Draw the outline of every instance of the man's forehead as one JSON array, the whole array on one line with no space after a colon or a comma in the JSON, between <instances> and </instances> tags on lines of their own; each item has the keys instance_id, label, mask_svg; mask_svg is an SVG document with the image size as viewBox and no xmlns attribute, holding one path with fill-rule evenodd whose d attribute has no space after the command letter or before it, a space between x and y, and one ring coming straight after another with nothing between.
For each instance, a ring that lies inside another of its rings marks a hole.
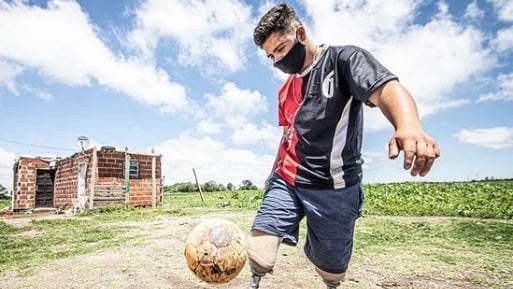
<instances>
[{"instance_id":1,"label":"man's forehead","mask_svg":"<svg viewBox=\"0 0 513 289\"><path fill-rule=\"evenodd\" d=\"M283 42L286 41L289 34L285 32L280 31L276 31L272 33L271 33L264 42L262 46L266 53L268 54L273 52L273 50Z\"/></svg>"}]
</instances>

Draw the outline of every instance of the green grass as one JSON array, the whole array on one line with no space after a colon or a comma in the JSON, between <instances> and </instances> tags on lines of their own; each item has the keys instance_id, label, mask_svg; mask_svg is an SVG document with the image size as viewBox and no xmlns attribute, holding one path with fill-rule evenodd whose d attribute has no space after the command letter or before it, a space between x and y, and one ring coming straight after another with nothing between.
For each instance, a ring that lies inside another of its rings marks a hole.
<instances>
[{"instance_id":1,"label":"green grass","mask_svg":"<svg viewBox=\"0 0 513 289\"><path fill-rule=\"evenodd\" d=\"M513 261L511 257L513 253L513 222L459 218L385 217L366 217L358 221L355 237L354 255L357 261L354 266L366 270L371 267L384 276L394 276L398 278L402 276L413 276L457 281L477 285L481 288L508 288L513 282Z\"/></svg>"},{"instance_id":2,"label":"green grass","mask_svg":"<svg viewBox=\"0 0 513 289\"><path fill-rule=\"evenodd\" d=\"M104 248L110 248L119 246L119 241L115 238L127 230L115 225L111 226L104 226L98 222L74 218L68 218L59 220L33 221L29 227L15 228L6 225L2 222L0 228L0 272L8 268L17 268L22 269L31 267L47 260L51 260L88 253Z\"/></svg>"},{"instance_id":3,"label":"green grass","mask_svg":"<svg viewBox=\"0 0 513 289\"><path fill-rule=\"evenodd\" d=\"M363 228L358 234L358 238L361 239L361 244L368 248L375 246L381 247L385 243L390 246L399 247L406 245L412 245L416 246L420 242L429 244L435 246L443 246L449 243L455 243L463 247L470 247L481 250L498 247L513 251L513 223L503 222L486 221L471 219L449 219L440 223L425 221L412 221L409 219L396 219L401 221L397 221L392 217L382 217L378 218L373 218L366 222L367 228Z\"/></svg>"},{"instance_id":4,"label":"green grass","mask_svg":"<svg viewBox=\"0 0 513 289\"><path fill-rule=\"evenodd\" d=\"M498 219L513 219L513 181L490 181L488 182L446 183L415 183L381 184L364 185L365 199L364 213L370 215L421 216L453 216ZM171 193L164 196L164 207L176 210L187 208L219 208L258 209L264 192L258 190L253 191L219 192L211 192L203 193L205 202L202 204L199 193Z\"/></svg>"},{"instance_id":5,"label":"green grass","mask_svg":"<svg viewBox=\"0 0 513 289\"><path fill-rule=\"evenodd\" d=\"M85 217L94 219L96 221L102 222L123 221L127 221L150 220L163 215L177 216L186 215L186 208L168 208L160 207L156 209L143 209L131 207L126 208L117 206L106 207L84 212L79 215L79 217Z\"/></svg>"},{"instance_id":6,"label":"green grass","mask_svg":"<svg viewBox=\"0 0 513 289\"><path fill-rule=\"evenodd\" d=\"M11 205L11 199L0 199L0 210L6 207L10 207Z\"/></svg>"},{"instance_id":7,"label":"green grass","mask_svg":"<svg viewBox=\"0 0 513 289\"><path fill-rule=\"evenodd\" d=\"M145 209L109 207L85 212L74 217L54 220L33 220L28 226L18 227L9 226L0 219L0 272L9 268L26 269L45 261L86 254L100 250L117 248L125 246L127 242L138 243L137 239L131 238L127 232L135 226L132 222L153 220L163 216L180 216L186 214L182 209L161 208L155 209ZM194 214L193 210L187 214ZM198 215L202 213L196 210Z\"/></svg>"},{"instance_id":8,"label":"green grass","mask_svg":"<svg viewBox=\"0 0 513 289\"><path fill-rule=\"evenodd\" d=\"M236 209L257 209L260 205L262 199L263 193L261 190L254 190L250 191L241 191L207 192L203 193L204 204L202 201L199 193L172 193L165 195L162 207L176 210L179 209L201 208L204 210L208 208L213 209L225 208Z\"/></svg>"},{"instance_id":9,"label":"green grass","mask_svg":"<svg viewBox=\"0 0 513 289\"><path fill-rule=\"evenodd\" d=\"M368 214L379 215L454 216L503 219L513 219L513 181L492 181L488 182L450 183L410 183L375 185L365 185L366 202L365 209Z\"/></svg>"}]
</instances>

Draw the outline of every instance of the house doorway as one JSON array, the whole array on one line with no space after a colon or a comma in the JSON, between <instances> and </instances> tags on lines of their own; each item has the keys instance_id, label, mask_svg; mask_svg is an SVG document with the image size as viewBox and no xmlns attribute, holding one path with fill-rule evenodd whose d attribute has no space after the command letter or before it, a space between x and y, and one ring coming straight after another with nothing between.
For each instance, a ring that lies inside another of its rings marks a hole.
<instances>
[{"instance_id":1,"label":"house doorway","mask_svg":"<svg viewBox=\"0 0 513 289\"><path fill-rule=\"evenodd\" d=\"M78 185L77 183L78 190L77 195L77 199L81 200L85 200L87 199L86 190L86 173L87 175L86 167L86 163L80 163L79 165L78 178Z\"/></svg>"},{"instance_id":2,"label":"house doorway","mask_svg":"<svg viewBox=\"0 0 513 289\"><path fill-rule=\"evenodd\" d=\"M54 195L54 186L55 170L47 169L37 169L36 174L36 190L35 203L35 207L53 207Z\"/></svg>"}]
</instances>

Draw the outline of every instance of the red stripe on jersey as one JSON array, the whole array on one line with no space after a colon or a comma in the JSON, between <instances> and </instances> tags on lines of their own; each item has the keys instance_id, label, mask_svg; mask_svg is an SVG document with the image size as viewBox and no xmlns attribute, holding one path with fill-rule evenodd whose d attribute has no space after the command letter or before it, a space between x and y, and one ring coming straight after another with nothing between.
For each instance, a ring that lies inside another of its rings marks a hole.
<instances>
[{"instance_id":1,"label":"red stripe on jersey","mask_svg":"<svg viewBox=\"0 0 513 289\"><path fill-rule=\"evenodd\" d=\"M291 74L279 90L279 125L284 126L288 128L286 133L282 139L279 150L279 161L275 172L291 185L295 185L295 182L299 160L296 153L296 146L298 141L297 134L294 128L294 123L296 114L302 102L302 87L303 79Z\"/></svg>"}]
</instances>

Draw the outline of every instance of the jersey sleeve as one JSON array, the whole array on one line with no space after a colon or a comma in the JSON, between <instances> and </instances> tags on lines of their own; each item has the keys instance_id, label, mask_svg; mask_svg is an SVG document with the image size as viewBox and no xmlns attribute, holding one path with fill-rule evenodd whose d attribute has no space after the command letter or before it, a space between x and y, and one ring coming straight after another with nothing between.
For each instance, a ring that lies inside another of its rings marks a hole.
<instances>
[{"instance_id":1,"label":"jersey sleeve","mask_svg":"<svg viewBox=\"0 0 513 289\"><path fill-rule=\"evenodd\" d=\"M374 106L368 99L373 92L382 85L389 81L398 79L398 77L392 73L386 68L368 51L355 46L349 46L339 54L337 61L339 72L347 82L349 88L354 98L363 102L370 106Z\"/></svg>"}]
</instances>

